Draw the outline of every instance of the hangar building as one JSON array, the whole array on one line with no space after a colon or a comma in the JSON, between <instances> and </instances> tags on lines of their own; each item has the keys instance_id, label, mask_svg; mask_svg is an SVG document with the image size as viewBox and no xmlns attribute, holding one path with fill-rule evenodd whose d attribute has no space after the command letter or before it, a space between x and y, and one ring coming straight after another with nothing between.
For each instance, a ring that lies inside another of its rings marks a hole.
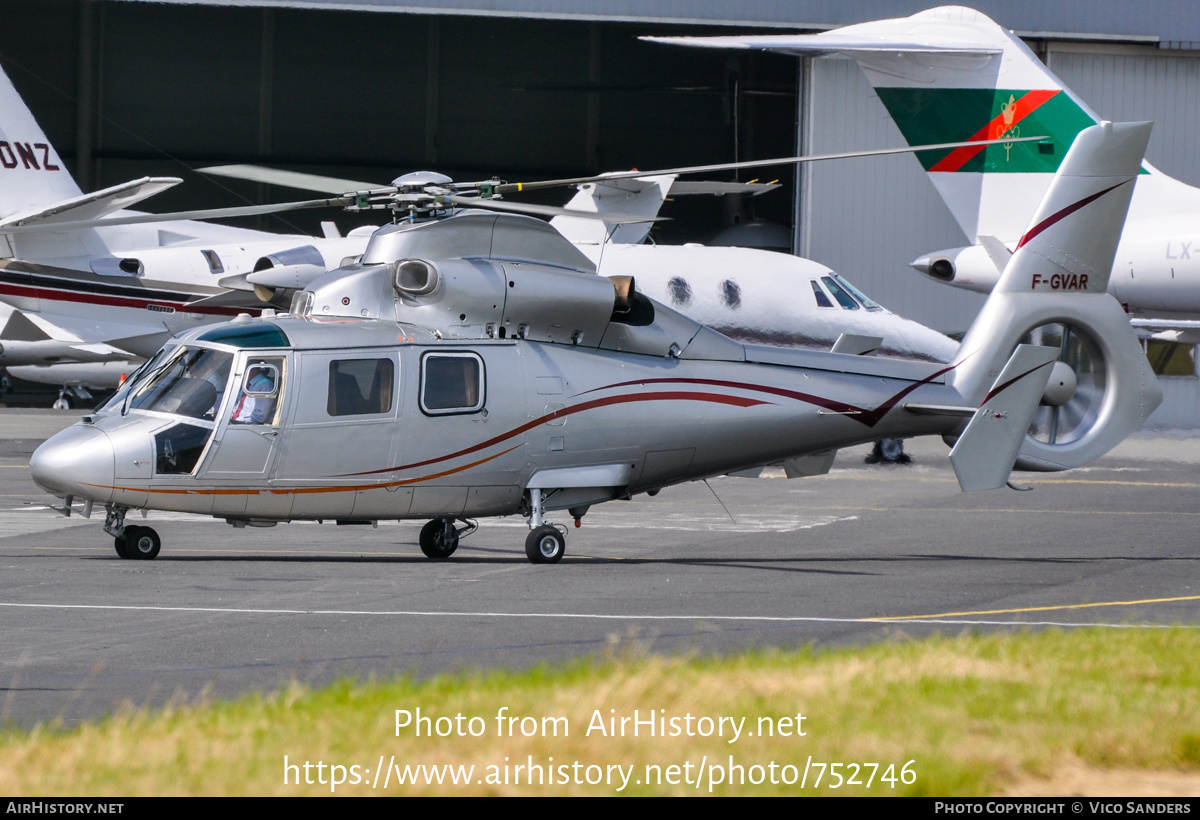
<instances>
[{"instance_id":1,"label":"hangar building","mask_svg":"<svg viewBox=\"0 0 1200 820\"><path fill-rule=\"evenodd\" d=\"M384 183L409 170L434 169L458 179L532 179L901 145L900 133L852 61L678 48L642 42L641 35L689 35L822 30L867 20L910 15L934 3L905 0L853 4L831 0L778 0L733 4L716 0L225 0L0 0L0 61L85 191L147 175L181 175L186 182L148 203L152 211L219 207L296 197L290 189L210 179L191 170L209 164L250 163ZM709 241L735 223L772 223L793 252L830 264L890 309L950 333L964 329L983 298L935 284L906 266L924 252L965 244L963 235L913 158L895 155L753 174L782 182L780 189L751 200L708 197L673 201L654 235L662 242ZM1200 186L1193 113L1200 108L1200 20L1182 3L1132 5L1111 0L1057 2L977 0L973 6L1018 33L1064 82L1107 119L1156 121L1148 157L1160 170ZM1200 426L1200 386L1190 350L1156 349L1151 357L1171 374L1163 380L1168 399L1150 422L1161 428ZM357 214L307 214L251 220L247 226L318 233L318 221L333 218L343 230L370 221ZM537 200L559 205L567 196L549 193Z\"/></svg>"}]
</instances>

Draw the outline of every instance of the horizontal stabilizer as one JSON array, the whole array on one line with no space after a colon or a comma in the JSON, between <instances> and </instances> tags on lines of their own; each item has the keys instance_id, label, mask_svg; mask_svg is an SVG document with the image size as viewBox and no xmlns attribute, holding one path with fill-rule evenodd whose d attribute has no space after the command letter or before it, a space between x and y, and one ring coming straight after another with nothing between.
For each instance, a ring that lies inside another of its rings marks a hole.
<instances>
[{"instance_id":1,"label":"horizontal stabilizer","mask_svg":"<svg viewBox=\"0 0 1200 820\"><path fill-rule=\"evenodd\" d=\"M12 215L0 222L0 228L96 219L121 210L181 183L182 179L169 177L159 178L146 177L91 193L58 202L33 210Z\"/></svg>"},{"instance_id":2,"label":"horizontal stabilizer","mask_svg":"<svg viewBox=\"0 0 1200 820\"><path fill-rule=\"evenodd\" d=\"M999 488L1006 484L1047 384L1059 352L1056 348L1019 344L950 453L950 458L963 491Z\"/></svg>"},{"instance_id":3,"label":"horizontal stabilizer","mask_svg":"<svg viewBox=\"0 0 1200 820\"><path fill-rule=\"evenodd\" d=\"M768 50L798 55L817 56L840 53L866 52L901 53L939 53L963 55L986 55L999 53L1002 49L988 44L968 41L939 33L918 37L899 31L895 33L877 30L859 31L868 28L864 25L841 30L811 35L798 34L697 37L641 37L640 39L659 43L698 47L737 49Z\"/></svg>"}]
</instances>

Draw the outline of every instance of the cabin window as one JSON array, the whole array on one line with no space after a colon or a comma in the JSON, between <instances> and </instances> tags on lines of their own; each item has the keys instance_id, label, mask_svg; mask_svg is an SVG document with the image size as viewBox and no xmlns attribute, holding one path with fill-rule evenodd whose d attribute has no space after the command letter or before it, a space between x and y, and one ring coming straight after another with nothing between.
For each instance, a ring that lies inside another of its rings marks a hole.
<instances>
[{"instance_id":1,"label":"cabin window","mask_svg":"<svg viewBox=\"0 0 1200 820\"><path fill-rule=\"evenodd\" d=\"M824 276L822 281L838 302L842 308L852 310L858 309L860 306L853 296L840 285L830 276Z\"/></svg>"},{"instance_id":2,"label":"cabin window","mask_svg":"<svg viewBox=\"0 0 1200 820\"><path fill-rule=\"evenodd\" d=\"M201 252L208 264L211 273L216 274L224 273L224 267L217 253L212 250L202 250Z\"/></svg>"},{"instance_id":3,"label":"cabin window","mask_svg":"<svg viewBox=\"0 0 1200 820\"><path fill-rule=\"evenodd\" d=\"M687 281L677 276L672 278L668 281L667 286L672 302L677 306L685 306L691 303L692 299L692 291L690 286Z\"/></svg>"},{"instance_id":4,"label":"cabin window","mask_svg":"<svg viewBox=\"0 0 1200 820\"><path fill-rule=\"evenodd\" d=\"M833 308L834 306L820 285L816 280L810 280L811 284L818 307L825 308Z\"/></svg>"},{"instance_id":5,"label":"cabin window","mask_svg":"<svg viewBox=\"0 0 1200 820\"><path fill-rule=\"evenodd\" d=\"M374 359L335 360L329 363L329 383L327 405L328 416L363 415L386 413L391 410L392 404L394 377L394 363L389 359Z\"/></svg>"},{"instance_id":6,"label":"cabin window","mask_svg":"<svg viewBox=\"0 0 1200 820\"><path fill-rule=\"evenodd\" d=\"M484 372L482 360L473 353L430 353L422 359L422 381L420 399L421 411L429 415L437 415L476 412L484 407Z\"/></svg>"},{"instance_id":7,"label":"cabin window","mask_svg":"<svg viewBox=\"0 0 1200 820\"><path fill-rule=\"evenodd\" d=\"M738 309L741 305L741 296L739 284L730 279L726 279L720 285L720 289L721 297L726 306L732 309Z\"/></svg>"}]
</instances>

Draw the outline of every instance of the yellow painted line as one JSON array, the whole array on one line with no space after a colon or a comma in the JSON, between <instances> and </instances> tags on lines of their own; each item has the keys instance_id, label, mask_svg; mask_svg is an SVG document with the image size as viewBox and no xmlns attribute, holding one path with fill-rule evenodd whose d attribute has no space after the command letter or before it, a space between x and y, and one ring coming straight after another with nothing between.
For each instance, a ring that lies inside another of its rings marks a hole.
<instances>
[{"instance_id":1,"label":"yellow painted line","mask_svg":"<svg viewBox=\"0 0 1200 820\"><path fill-rule=\"evenodd\" d=\"M1028 479L1018 476L1015 481L1021 484L1036 486L1051 484L1105 485L1183 488L1200 488L1200 482L1162 482L1085 479ZM839 480L852 480L886 482L927 483L956 483L956 479L945 477L885 477L857 474L838 474L830 473L825 478Z\"/></svg>"},{"instance_id":2,"label":"yellow painted line","mask_svg":"<svg viewBox=\"0 0 1200 820\"><path fill-rule=\"evenodd\" d=\"M974 611L954 612L924 615L900 616L883 616L864 619L870 621L893 621L916 620L945 618L1035 612L1042 612L1103 607L1126 606L1160 603L1200 600L1200 595L1195 596L1187 596L1129 601L1102 602L1083 604Z\"/></svg>"},{"instance_id":3,"label":"yellow painted line","mask_svg":"<svg viewBox=\"0 0 1200 820\"><path fill-rule=\"evenodd\" d=\"M1093 510L1081 510L997 508L953 508L877 507L855 506L813 505L805 507L809 510L819 510L866 511L895 513L899 512L920 513L1007 513L1073 515L1114 515L1137 516L1200 516L1200 512L1149 511Z\"/></svg>"}]
</instances>

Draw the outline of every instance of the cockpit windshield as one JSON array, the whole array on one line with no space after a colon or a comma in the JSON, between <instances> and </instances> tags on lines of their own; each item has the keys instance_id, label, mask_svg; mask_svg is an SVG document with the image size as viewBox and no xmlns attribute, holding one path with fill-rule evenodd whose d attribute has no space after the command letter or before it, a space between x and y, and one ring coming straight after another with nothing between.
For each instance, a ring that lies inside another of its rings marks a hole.
<instances>
[{"instance_id":1,"label":"cockpit windshield","mask_svg":"<svg viewBox=\"0 0 1200 820\"><path fill-rule=\"evenodd\" d=\"M129 408L173 414L206 421L214 421L226 390L233 359L233 353L218 350L185 346L180 348L153 371L147 373L129 400Z\"/></svg>"}]
</instances>

